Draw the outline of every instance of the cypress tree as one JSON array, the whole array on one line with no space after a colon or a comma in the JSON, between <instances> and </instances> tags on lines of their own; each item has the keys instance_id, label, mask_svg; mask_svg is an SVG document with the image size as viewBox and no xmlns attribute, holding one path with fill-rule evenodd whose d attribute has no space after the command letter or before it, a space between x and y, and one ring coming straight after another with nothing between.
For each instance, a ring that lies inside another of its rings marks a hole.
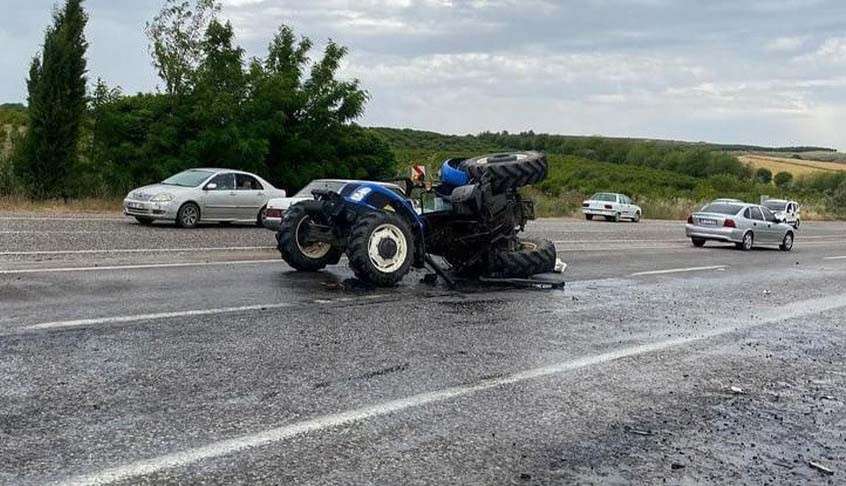
<instances>
[{"instance_id":1,"label":"cypress tree","mask_svg":"<svg viewBox=\"0 0 846 486\"><path fill-rule=\"evenodd\" d=\"M41 56L33 58L27 83L30 124L22 154L16 164L16 171L33 198L68 197L69 176L78 155L77 147L86 104L86 55L87 43L83 32L88 18L82 7L82 0L67 0L63 9L55 11L53 15L53 25L47 29Z\"/></svg>"}]
</instances>

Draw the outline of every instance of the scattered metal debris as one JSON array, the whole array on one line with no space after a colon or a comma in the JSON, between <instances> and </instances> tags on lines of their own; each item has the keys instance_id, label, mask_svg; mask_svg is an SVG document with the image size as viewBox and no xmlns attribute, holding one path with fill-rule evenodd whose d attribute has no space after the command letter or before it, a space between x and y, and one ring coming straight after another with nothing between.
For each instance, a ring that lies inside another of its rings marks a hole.
<instances>
[{"instance_id":1,"label":"scattered metal debris","mask_svg":"<svg viewBox=\"0 0 846 486\"><path fill-rule=\"evenodd\" d=\"M823 465L813 461L809 461L808 463L810 467L819 471L827 475L833 475L834 471L831 469Z\"/></svg>"}]
</instances>

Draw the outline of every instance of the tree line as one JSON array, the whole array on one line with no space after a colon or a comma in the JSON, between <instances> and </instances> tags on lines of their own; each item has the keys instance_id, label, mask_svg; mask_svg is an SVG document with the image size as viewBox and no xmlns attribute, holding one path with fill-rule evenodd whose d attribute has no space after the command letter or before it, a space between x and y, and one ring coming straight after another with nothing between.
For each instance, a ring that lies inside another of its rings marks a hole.
<instances>
[{"instance_id":1,"label":"tree line","mask_svg":"<svg viewBox=\"0 0 846 486\"><path fill-rule=\"evenodd\" d=\"M357 80L338 80L338 69L348 49L330 40L318 57L312 57L314 43L283 24L271 40L264 57L247 59L244 50L238 45L231 24L221 19L219 0L166 0L161 10L145 27L153 64L164 85L161 91L128 95L98 79L88 91L85 27L88 19L81 0L66 0L63 8L55 11L52 24L46 31L42 52L33 59L28 78L28 118L25 139L17 142L11 162L15 188L34 198L95 196L115 197L138 185L155 182L179 170L199 166L241 169L258 173L280 187L295 189L318 177L384 178L393 174L395 162L391 151L381 138L353 123L362 115L369 96Z\"/></svg>"}]
</instances>

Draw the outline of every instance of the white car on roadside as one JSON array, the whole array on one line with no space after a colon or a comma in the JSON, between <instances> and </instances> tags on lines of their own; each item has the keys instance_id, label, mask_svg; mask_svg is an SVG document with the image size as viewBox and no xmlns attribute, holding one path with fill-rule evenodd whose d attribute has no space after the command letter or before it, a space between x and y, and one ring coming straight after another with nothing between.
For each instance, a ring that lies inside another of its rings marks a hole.
<instances>
[{"instance_id":1,"label":"white car on roadside","mask_svg":"<svg viewBox=\"0 0 846 486\"><path fill-rule=\"evenodd\" d=\"M642 208L634 204L628 196L617 193L598 193L582 203L582 211L587 220L592 220L596 217L603 217L607 220L611 221L618 222L622 219L628 219L634 222L639 222L642 216Z\"/></svg>"},{"instance_id":2,"label":"white car on roadside","mask_svg":"<svg viewBox=\"0 0 846 486\"><path fill-rule=\"evenodd\" d=\"M796 229L798 229L801 223L800 207L798 203L794 201L779 199L768 199L763 202L763 206L773 212L777 218Z\"/></svg>"},{"instance_id":3,"label":"white car on roadside","mask_svg":"<svg viewBox=\"0 0 846 486\"><path fill-rule=\"evenodd\" d=\"M336 179L319 179L311 182L293 196L289 197L274 198L268 201L263 222L265 227L273 231L278 231L280 225L285 213L290 206L302 201L314 199L313 192L318 190L329 191L339 193L345 185L363 181ZM404 196L406 196L402 188L396 184L386 183L378 183L387 187Z\"/></svg>"},{"instance_id":4,"label":"white car on roadside","mask_svg":"<svg viewBox=\"0 0 846 486\"><path fill-rule=\"evenodd\" d=\"M126 197L123 203L124 214L134 218L143 225L148 225L158 220L174 221L178 227L192 228L203 222L229 223L234 222L256 222L259 226L263 225L265 210L268 200L286 196L285 190L278 189L257 175L237 170L214 168L197 168L181 172L159 183L134 189Z\"/></svg>"}]
</instances>

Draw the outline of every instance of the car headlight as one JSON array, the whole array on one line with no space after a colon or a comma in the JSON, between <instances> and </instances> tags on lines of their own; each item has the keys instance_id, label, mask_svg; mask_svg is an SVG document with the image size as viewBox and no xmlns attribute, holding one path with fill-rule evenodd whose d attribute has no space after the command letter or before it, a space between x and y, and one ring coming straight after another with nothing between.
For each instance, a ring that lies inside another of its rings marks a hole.
<instances>
[{"instance_id":1,"label":"car headlight","mask_svg":"<svg viewBox=\"0 0 846 486\"><path fill-rule=\"evenodd\" d=\"M169 202L174 200L174 196L172 194L166 193L160 193L155 196L150 200L153 202Z\"/></svg>"}]
</instances>

